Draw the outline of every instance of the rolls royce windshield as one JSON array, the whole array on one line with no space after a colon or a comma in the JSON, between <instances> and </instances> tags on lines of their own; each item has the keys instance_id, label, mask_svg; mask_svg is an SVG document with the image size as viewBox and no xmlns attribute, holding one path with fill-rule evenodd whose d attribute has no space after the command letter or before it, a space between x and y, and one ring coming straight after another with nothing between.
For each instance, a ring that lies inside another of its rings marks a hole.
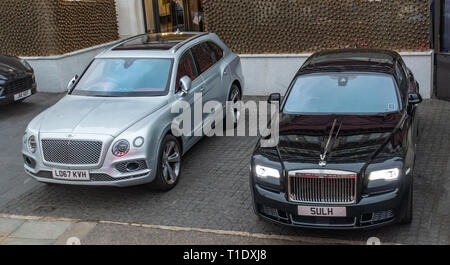
<instances>
[{"instance_id":1,"label":"rolls royce windshield","mask_svg":"<svg viewBox=\"0 0 450 265\"><path fill-rule=\"evenodd\" d=\"M284 107L284 113L317 114L374 114L395 112L399 110L399 105L395 81L392 75L375 73L322 73L318 74L311 74L299 76L296 80Z\"/></svg>"}]
</instances>

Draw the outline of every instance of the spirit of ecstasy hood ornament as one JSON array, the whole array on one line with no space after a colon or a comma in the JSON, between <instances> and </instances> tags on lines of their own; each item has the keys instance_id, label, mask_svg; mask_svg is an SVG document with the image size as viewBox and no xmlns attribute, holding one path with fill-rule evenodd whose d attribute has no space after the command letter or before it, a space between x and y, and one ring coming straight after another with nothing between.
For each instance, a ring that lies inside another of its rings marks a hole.
<instances>
[{"instance_id":1,"label":"spirit of ecstasy hood ornament","mask_svg":"<svg viewBox=\"0 0 450 265\"><path fill-rule=\"evenodd\" d=\"M337 123L337 119L334 119L334 121L331 129L329 135L324 151L324 153L320 155L320 157L319 166L323 167L327 165L326 158L329 148L332 136L335 129ZM342 126L342 122L341 122L338 129L334 139L333 143L335 142L340 132L341 126Z\"/></svg>"}]
</instances>

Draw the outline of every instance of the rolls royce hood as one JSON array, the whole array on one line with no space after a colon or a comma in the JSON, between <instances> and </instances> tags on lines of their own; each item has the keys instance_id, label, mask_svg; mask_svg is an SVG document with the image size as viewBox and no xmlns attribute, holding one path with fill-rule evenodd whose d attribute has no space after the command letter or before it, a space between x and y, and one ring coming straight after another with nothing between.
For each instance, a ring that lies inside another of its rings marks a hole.
<instances>
[{"instance_id":1,"label":"rolls royce hood","mask_svg":"<svg viewBox=\"0 0 450 265\"><path fill-rule=\"evenodd\" d=\"M282 114L280 117L280 136L279 147L281 159L286 162L299 162L316 163L320 161L322 155L327 163L333 163L337 164L348 163L366 163L374 154L385 146L389 139L398 139L398 136L402 139L402 135L397 135L403 133L396 129L402 122L402 113L395 113L382 116L336 115L315 116L311 115L294 115Z\"/></svg>"},{"instance_id":2,"label":"rolls royce hood","mask_svg":"<svg viewBox=\"0 0 450 265\"><path fill-rule=\"evenodd\" d=\"M107 134L115 137L134 124L138 121L153 113L167 104L167 100L157 97L150 98L148 97L134 97L124 98L75 96L70 95L66 96L53 106L44 112L40 125L40 132L47 133L100 134Z\"/></svg>"}]
</instances>

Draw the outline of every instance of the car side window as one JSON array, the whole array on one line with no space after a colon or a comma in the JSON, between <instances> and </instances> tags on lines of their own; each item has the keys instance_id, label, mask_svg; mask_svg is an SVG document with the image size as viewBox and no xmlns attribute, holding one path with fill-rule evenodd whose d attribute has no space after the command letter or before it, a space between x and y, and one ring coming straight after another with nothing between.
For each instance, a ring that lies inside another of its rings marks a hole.
<instances>
[{"instance_id":1,"label":"car side window","mask_svg":"<svg viewBox=\"0 0 450 265\"><path fill-rule=\"evenodd\" d=\"M407 83L406 76L405 72L403 68L400 64L401 63L397 62L396 67L396 71L399 83L399 87L402 98L405 99L407 92Z\"/></svg>"},{"instance_id":2,"label":"car side window","mask_svg":"<svg viewBox=\"0 0 450 265\"><path fill-rule=\"evenodd\" d=\"M206 71L217 62L217 58L215 53L206 42L193 46L192 51L194 56L199 70L199 74L201 74Z\"/></svg>"},{"instance_id":3,"label":"car side window","mask_svg":"<svg viewBox=\"0 0 450 265\"><path fill-rule=\"evenodd\" d=\"M401 60L399 61L402 68L406 70L405 71L407 75L407 79L408 91L409 93L413 93L415 92L417 88L416 89L415 79L413 74L409 68L406 65L403 60Z\"/></svg>"},{"instance_id":4,"label":"car side window","mask_svg":"<svg viewBox=\"0 0 450 265\"><path fill-rule=\"evenodd\" d=\"M179 63L177 73L176 84L175 89L175 93L178 93L181 89L179 85L179 82L182 77L187 76L192 80L196 79L198 75L190 52L188 51L181 57Z\"/></svg>"},{"instance_id":5,"label":"car side window","mask_svg":"<svg viewBox=\"0 0 450 265\"><path fill-rule=\"evenodd\" d=\"M210 48L214 51L216 55L217 61L221 60L223 58L223 54L224 54L223 50L220 46L213 42L207 42Z\"/></svg>"}]
</instances>

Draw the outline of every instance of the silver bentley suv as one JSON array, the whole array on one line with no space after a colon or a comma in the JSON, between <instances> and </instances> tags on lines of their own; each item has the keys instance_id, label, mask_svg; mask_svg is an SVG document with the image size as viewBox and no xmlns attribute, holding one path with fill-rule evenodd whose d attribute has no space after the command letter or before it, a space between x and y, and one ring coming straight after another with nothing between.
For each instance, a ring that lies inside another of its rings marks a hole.
<instances>
[{"instance_id":1,"label":"silver bentley suv","mask_svg":"<svg viewBox=\"0 0 450 265\"><path fill-rule=\"evenodd\" d=\"M214 101L221 103L224 110L227 101L235 102L241 99L243 84L244 86L240 59L213 33L178 32L176 33L144 34L136 36L121 42L97 56L80 76L75 76L68 85L68 94L53 106L42 112L29 123L23 138L23 148L24 166L26 173L38 181L50 184L62 184L112 186L122 187L149 183L158 190L169 190L177 184L181 171L181 157L202 137L195 131L203 128L212 114L204 113L199 121L194 121L191 134L176 137L172 130L172 122L179 114L171 111L173 105L180 101L193 105L200 93L203 102ZM237 122L237 113L230 111L231 121Z\"/></svg>"}]
</instances>

